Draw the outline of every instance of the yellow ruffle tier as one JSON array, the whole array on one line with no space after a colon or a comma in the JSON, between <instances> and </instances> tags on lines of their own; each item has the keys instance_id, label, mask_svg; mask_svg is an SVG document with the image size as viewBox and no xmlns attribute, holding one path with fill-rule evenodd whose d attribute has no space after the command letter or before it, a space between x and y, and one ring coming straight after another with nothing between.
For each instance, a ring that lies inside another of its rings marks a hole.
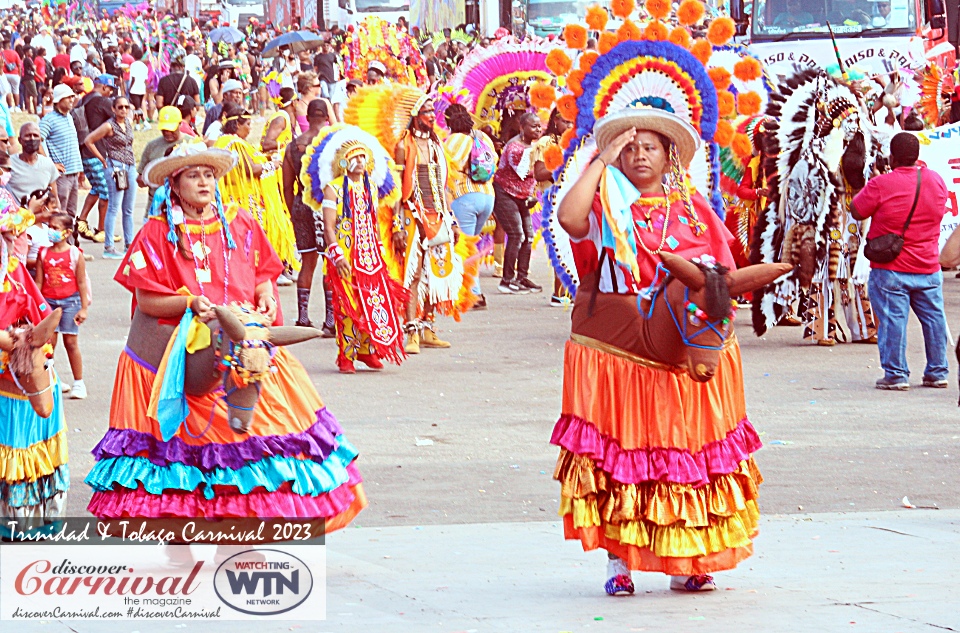
<instances>
[{"instance_id":1,"label":"yellow ruffle tier","mask_svg":"<svg viewBox=\"0 0 960 633\"><path fill-rule=\"evenodd\" d=\"M566 538L580 540L585 550L602 548L624 559L631 569L662 572L674 575L693 575L733 568L752 553L752 539L756 534L759 520L758 489L763 478L752 459L741 462L737 471L715 478L708 485L696 488L690 485L655 482L625 484L615 481L605 472L596 467L591 459L562 449L554 476L562 485L560 513L564 520Z\"/></svg>"},{"instance_id":2,"label":"yellow ruffle tier","mask_svg":"<svg viewBox=\"0 0 960 633\"><path fill-rule=\"evenodd\" d=\"M68 462L67 441L63 430L54 436L25 448L21 449L0 445L0 480L9 483L32 482L41 477L52 474L56 469Z\"/></svg>"}]
</instances>

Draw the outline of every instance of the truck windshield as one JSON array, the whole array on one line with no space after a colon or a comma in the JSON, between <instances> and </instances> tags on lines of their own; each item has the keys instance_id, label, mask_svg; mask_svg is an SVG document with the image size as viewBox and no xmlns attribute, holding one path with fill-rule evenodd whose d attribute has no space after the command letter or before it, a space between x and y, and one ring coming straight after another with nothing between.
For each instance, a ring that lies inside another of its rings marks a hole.
<instances>
[{"instance_id":1,"label":"truck windshield","mask_svg":"<svg viewBox=\"0 0 960 633\"><path fill-rule=\"evenodd\" d=\"M586 11L580 12L579 6L586 3L568 0L552 1L543 1L531 0L528 5L527 12L528 21L531 23L544 18L568 18L573 21L576 21L578 15L584 15Z\"/></svg>"},{"instance_id":2,"label":"truck windshield","mask_svg":"<svg viewBox=\"0 0 960 633\"><path fill-rule=\"evenodd\" d=\"M410 0L356 0L356 8L359 13L394 12L405 12L410 10Z\"/></svg>"},{"instance_id":3,"label":"truck windshield","mask_svg":"<svg viewBox=\"0 0 960 633\"><path fill-rule=\"evenodd\" d=\"M831 25L836 37L856 37L862 34L879 35L908 32L912 33L917 29L916 0L755 0L754 18L752 22L752 32L754 40L785 39L794 34L819 34L828 33L827 22Z\"/></svg>"}]
</instances>

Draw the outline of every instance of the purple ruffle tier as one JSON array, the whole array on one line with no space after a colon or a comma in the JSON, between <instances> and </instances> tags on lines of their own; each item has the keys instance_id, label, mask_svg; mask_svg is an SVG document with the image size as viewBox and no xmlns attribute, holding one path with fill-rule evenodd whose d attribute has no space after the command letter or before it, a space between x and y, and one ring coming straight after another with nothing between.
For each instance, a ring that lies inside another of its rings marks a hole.
<instances>
[{"instance_id":1,"label":"purple ruffle tier","mask_svg":"<svg viewBox=\"0 0 960 633\"><path fill-rule=\"evenodd\" d=\"M595 425L576 416L565 414L559 418L552 435L551 442L578 455L590 457L616 481L626 484L637 484L650 481L690 484L696 487L707 485L712 477L729 474L738 470L741 463L762 447L758 434L746 417L725 438L705 445L702 450L692 455L689 451L673 448L654 448L625 450L613 439L600 433Z\"/></svg>"},{"instance_id":2,"label":"purple ruffle tier","mask_svg":"<svg viewBox=\"0 0 960 633\"><path fill-rule=\"evenodd\" d=\"M317 422L301 433L288 435L252 436L241 442L224 444L189 445L176 436L167 443L150 434L128 429L109 429L92 451L96 460L122 456L144 456L157 466L177 462L207 471L218 468L238 469L249 463L273 456L295 457L302 455L320 463L339 447L336 437L344 432L335 417L325 407L317 411Z\"/></svg>"}]
</instances>

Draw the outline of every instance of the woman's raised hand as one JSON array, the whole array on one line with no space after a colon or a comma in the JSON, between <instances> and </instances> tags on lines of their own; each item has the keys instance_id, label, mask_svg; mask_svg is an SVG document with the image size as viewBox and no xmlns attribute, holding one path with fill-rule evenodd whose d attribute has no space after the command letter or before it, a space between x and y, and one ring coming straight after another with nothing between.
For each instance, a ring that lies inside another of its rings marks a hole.
<instances>
[{"instance_id":1,"label":"woman's raised hand","mask_svg":"<svg viewBox=\"0 0 960 633\"><path fill-rule=\"evenodd\" d=\"M616 161L619 157L621 152L625 146L633 140L637 132L633 127L623 132L615 138L601 153L599 157L602 162L607 166Z\"/></svg>"}]
</instances>

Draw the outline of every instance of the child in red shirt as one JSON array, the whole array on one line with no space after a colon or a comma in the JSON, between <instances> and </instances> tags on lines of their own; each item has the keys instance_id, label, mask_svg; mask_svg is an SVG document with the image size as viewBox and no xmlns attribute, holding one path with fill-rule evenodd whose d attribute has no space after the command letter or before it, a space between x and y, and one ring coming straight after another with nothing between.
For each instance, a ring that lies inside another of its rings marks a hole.
<instances>
[{"instance_id":1,"label":"child in red shirt","mask_svg":"<svg viewBox=\"0 0 960 633\"><path fill-rule=\"evenodd\" d=\"M63 312L56 333L63 335L63 341L74 377L71 398L78 399L86 398L87 393L82 374L82 358L78 342L79 326L86 320L89 303L89 290L83 255L79 248L65 241L70 232L73 220L67 214L57 213L48 220L49 238L53 245L39 251L36 262L35 280L51 309L62 308ZM58 334L53 334L52 343L56 348Z\"/></svg>"}]
</instances>

